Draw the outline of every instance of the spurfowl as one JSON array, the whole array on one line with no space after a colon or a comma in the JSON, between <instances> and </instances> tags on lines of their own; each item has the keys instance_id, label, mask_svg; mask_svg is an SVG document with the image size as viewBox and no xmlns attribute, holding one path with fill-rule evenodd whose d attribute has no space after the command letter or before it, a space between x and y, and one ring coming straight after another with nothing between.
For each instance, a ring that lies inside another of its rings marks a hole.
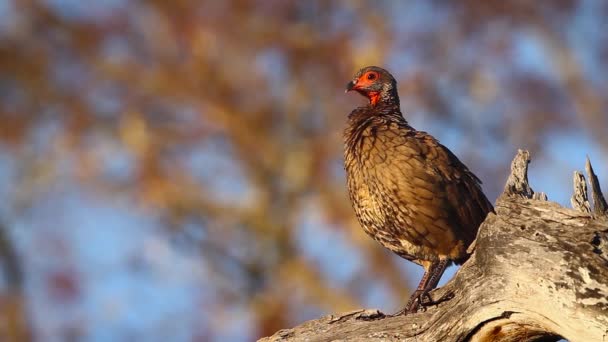
<instances>
[{"instance_id":1,"label":"spurfowl","mask_svg":"<svg viewBox=\"0 0 608 342\"><path fill-rule=\"evenodd\" d=\"M345 147L345 165L349 194L358 220L367 234L398 255L424 267L425 273L403 311L407 313L416 312L423 299L428 298L428 292L435 288L447 266L452 262L460 264L468 258L466 249L475 238L480 225L493 208L480 187L481 181L447 148L426 132L418 131L411 127L401 113L396 81L389 72L379 67L370 66L361 69L347 85L346 92L354 90L369 99L369 104L352 111L348 117L348 124L344 133Z\"/></svg>"}]
</instances>

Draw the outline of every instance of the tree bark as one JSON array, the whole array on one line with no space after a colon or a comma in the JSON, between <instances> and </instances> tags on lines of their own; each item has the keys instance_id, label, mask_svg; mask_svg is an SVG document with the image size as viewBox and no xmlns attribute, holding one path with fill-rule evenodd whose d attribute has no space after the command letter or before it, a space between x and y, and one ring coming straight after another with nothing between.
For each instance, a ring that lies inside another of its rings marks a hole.
<instances>
[{"instance_id":1,"label":"tree bark","mask_svg":"<svg viewBox=\"0 0 608 342\"><path fill-rule=\"evenodd\" d=\"M333 341L338 340L365 341L556 341L562 338L572 341L608 341L608 217L599 185L590 165L586 168L591 182L592 196L596 205L592 212L590 208L583 174L576 174L574 201L578 210L569 209L545 200L547 195L534 193L527 181L528 151L520 151L512 163L512 173L495 207L496 213L490 214L481 226L475 243L471 248L472 256L445 286L430 293L434 300L448 296L450 299L416 314L392 317L375 310L361 310L329 316L306 322L292 329L284 329L260 341Z\"/></svg>"}]
</instances>

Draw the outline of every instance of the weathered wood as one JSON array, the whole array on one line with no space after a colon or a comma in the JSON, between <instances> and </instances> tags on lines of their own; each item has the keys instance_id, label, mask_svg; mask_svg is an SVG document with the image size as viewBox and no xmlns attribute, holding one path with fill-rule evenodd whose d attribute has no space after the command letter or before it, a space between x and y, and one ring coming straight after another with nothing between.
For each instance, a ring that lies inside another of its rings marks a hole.
<instances>
[{"instance_id":1,"label":"weathered wood","mask_svg":"<svg viewBox=\"0 0 608 342\"><path fill-rule=\"evenodd\" d=\"M583 174L575 170L573 177L574 194L571 198L571 204L574 209L586 213L591 213L591 207L589 201L588 202L587 186L585 178Z\"/></svg>"},{"instance_id":2,"label":"weathered wood","mask_svg":"<svg viewBox=\"0 0 608 342\"><path fill-rule=\"evenodd\" d=\"M597 177L594 172L589 159L587 156L586 165L586 172L588 176L591 187L592 197L594 206L593 211L595 215L608 215L608 205L602 193Z\"/></svg>"},{"instance_id":3,"label":"weathered wood","mask_svg":"<svg viewBox=\"0 0 608 342\"><path fill-rule=\"evenodd\" d=\"M527 175L528 165L530 161L530 153L526 150L518 150L518 151L511 164L511 171L504 188L503 194L508 196L517 195L526 198L532 198L534 192L529 185Z\"/></svg>"},{"instance_id":4,"label":"weathered wood","mask_svg":"<svg viewBox=\"0 0 608 342\"><path fill-rule=\"evenodd\" d=\"M528 151L519 149L511 164L511 171L504 188L503 196L520 196L524 198L533 199L544 201L548 199L547 195L543 192L535 193L528 183L527 171L530 160L530 155Z\"/></svg>"},{"instance_id":5,"label":"weathered wood","mask_svg":"<svg viewBox=\"0 0 608 342\"><path fill-rule=\"evenodd\" d=\"M292 329L284 329L262 341L502 341L555 341L563 337L571 341L608 341L608 218L594 217L587 213L561 207L556 203L525 198L534 196L524 173L509 178L512 182L505 187L505 191L496 204L496 214L490 214L480 228L475 249L471 257L445 286L432 292L433 300L451 294L452 298L422 312L405 316L389 317L376 310L364 310L329 316L306 322ZM530 158L520 151L514 173L522 169L521 161Z\"/></svg>"}]
</instances>

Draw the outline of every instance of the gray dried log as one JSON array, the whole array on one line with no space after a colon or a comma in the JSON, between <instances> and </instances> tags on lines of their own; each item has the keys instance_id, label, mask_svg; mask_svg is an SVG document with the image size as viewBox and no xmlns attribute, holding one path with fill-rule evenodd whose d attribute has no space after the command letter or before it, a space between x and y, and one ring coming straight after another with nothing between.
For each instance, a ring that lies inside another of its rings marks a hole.
<instances>
[{"instance_id":1,"label":"gray dried log","mask_svg":"<svg viewBox=\"0 0 608 342\"><path fill-rule=\"evenodd\" d=\"M528 165L530 161L530 155L528 151L519 149L511 164L511 172L506 182L503 194L510 196L515 195L527 198L533 198L534 192L529 185L527 175Z\"/></svg>"},{"instance_id":2,"label":"gray dried log","mask_svg":"<svg viewBox=\"0 0 608 342\"><path fill-rule=\"evenodd\" d=\"M593 211L595 215L608 215L608 205L602 193L597 177L594 172L589 159L587 156L586 165L586 170L589 180L591 187L592 196L594 205L594 209Z\"/></svg>"},{"instance_id":3,"label":"gray dried log","mask_svg":"<svg viewBox=\"0 0 608 342\"><path fill-rule=\"evenodd\" d=\"M263 341L331 341L338 340L361 341L534 341L542 337L544 341L558 340L560 336L571 341L608 341L608 266L604 258L608 253L608 220L592 220L589 215L563 207L551 202L505 198L496 205L496 215L492 214L483 224L477 239L477 247L471 258L448 284L432 293L434 300L448 293L454 293L454 298L424 312L408 316L386 317L376 311L366 311L326 317L305 323L293 329L284 330Z\"/></svg>"},{"instance_id":4,"label":"gray dried log","mask_svg":"<svg viewBox=\"0 0 608 342\"><path fill-rule=\"evenodd\" d=\"M535 192L532 197L533 199L542 201L546 201L548 200L548 196L543 192Z\"/></svg>"},{"instance_id":5,"label":"gray dried log","mask_svg":"<svg viewBox=\"0 0 608 342\"><path fill-rule=\"evenodd\" d=\"M548 199L547 195L543 192L535 193L528 183L527 171L530 160L530 155L528 151L519 149L511 164L511 172L505 185L503 195L510 196L519 196L524 198L533 199L544 201Z\"/></svg>"},{"instance_id":6,"label":"gray dried log","mask_svg":"<svg viewBox=\"0 0 608 342\"><path fill-rule=\"evenodd\" d=\"M524 198L533 195L525 173L509 177L510 183L496 205L496 214L490 214L480 228L476 243L476 248L471 257L445 286L432 292L432 298L437 299L452 293L453 298L419 313L406 316L389 317L376 310L361 310L338 315L333 315L306 322L292 329L284 329L261 341L461 341L556 341L563 338L573 341L608 341L608 219L604 217L593 218L589 214L562 207L555 203ZM521 161L525 160L525 169L530 156L520 151L514 173L522 170Z\"/></svg>"},{"instance_id":7,"label":"gray dried log","mask_svg":"<svg viewBox=\"0 0 608 342\"><path fill-rule=\"evenodd\" d=\"M574 194L571 198L571 204L574 209L586 213L591 213L591 209L590 204L588 200L587 190L587 186L585 178L583 174L575 170L573 177Z\"/></svg>"}]
</instances>

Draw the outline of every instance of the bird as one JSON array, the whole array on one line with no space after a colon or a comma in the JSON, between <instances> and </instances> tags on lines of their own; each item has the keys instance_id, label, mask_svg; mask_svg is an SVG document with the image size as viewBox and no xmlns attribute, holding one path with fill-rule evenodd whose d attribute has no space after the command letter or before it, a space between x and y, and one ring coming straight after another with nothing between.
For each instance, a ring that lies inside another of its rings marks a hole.
<instances>
[{"instance_id":1,"label":"bird","mask_svg":"<svg viewBox=\"0 0 608 342\"><path fill-rule=\"evenodd\" d=\"M344 166L346 173L348 192L357 220L367 234L398 256L424 267L424 275L403 309L396 314L408 314L417 312L421 306L433 305L429 292L436 287L447 266L453 263L461 264L468 259L467 247L474 241L479 227L489 213L494 211L493 206L484 194L481 187L482 182L446 147L428 133L417 130L410 125L401 112L396 79L386 70L375 65L360 69L346 87L346 92L355 91L368 99L369 103L355 109L349 114L344 132Z\"/></svg>"}]
</instances>

